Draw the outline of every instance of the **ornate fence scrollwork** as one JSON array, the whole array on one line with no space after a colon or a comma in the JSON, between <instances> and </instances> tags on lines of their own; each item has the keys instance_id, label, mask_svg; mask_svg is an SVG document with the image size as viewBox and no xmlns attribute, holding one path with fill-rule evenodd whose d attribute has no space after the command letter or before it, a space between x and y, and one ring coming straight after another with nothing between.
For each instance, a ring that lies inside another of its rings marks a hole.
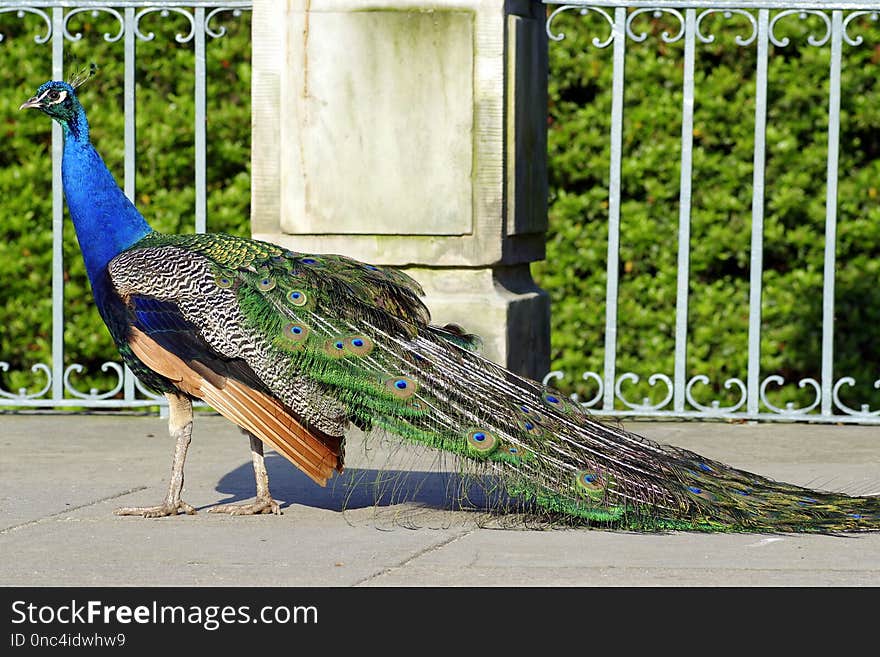
<instances>
[{"instance_id":1,"label":"ornate fence scrollwork","mask_svg":"<svg viewBox=\"0 0 880 657\"><path fill-rule=\"evenodd\" d=\"M35 393L27 393L27 389L23 387L19 389L17 394L4 390L0 387L0 398L20 401L25 400L38 399L43 397L50 391L52 384L52 371L49 365L42 363L36 363L30 369L34 373L42 372L46 377L46 383L44 387ZM0 361L0 371L8 372L10 368L9 362Z\"/></svg>"},{"instance_id":2,"label":"ornate fence scrollwork","mask_svg":"<svg viewBox=\"0 0 880 657\"><path fill-rule=\"evenodd\" d=\"M581 401L579 393L573 393L569 395L570 400L584 408L592 408L601 400L604 393L604 383L601 377L595 372L588 371L583 373L582 378L585 381L592 381L596 383L598 388L597 392L593 397L586 401ZM542 378L542 383L547 386L552 386L551 381L556 380L560 380L564 378L564 372L556 370L548 373Z\"/></svg>"},{"instance_id":3,"label":"ornate fence scrollwork","mask_svg":"<svg viewBox=\"0 0 880 657\"><path fill-rule=\"evenodd\" d=\"M822 394L819 382L812 378L807 378L801 379L798 383L798 387L802 389L809 385L815 389L816 396L813 402L807 406L796 408L793 402L788 402L784 409L776 406L767 400L766 391L768 385L773 384L777 385L781 387L785 384L784 378L778 375L771 375L764 379L760 386L760 400L770 410L781 415L803 415L808 413L819 406Z\"/></svg>"},{"instance_id":4,"label":"ornate fence scrollwork","mask_svg":"<svg viewBox=\"0 0 880 657\"><path fill-rule=\"evenodd\" d=\"M161 395L159 395L145 388L139 379L135 378L134 382L136 390L142 394L145 398L160 401L161 401L165 398Z\"/></svg>"},{"instance_id":5,"label":"ornate fence scrollwork","mask_svg":"<svg viewBox=\"0 0 880 657\"><path fill-rule=\"evenodd\" d=\"M240 17L242 13L241 8L218 7L208 13L205 20L205 33L213 38L221 38L227 34L227 28L221 24L217 29L212 29L211 23L215 16L221 13L231 11L234 18Z\"/></svg>"},{"instance_id":6,"label":"ornate fence scrollwork","mask_svg":"<svg viewBox=\"0 0 880 657\"><path fill-rule=\"evenodd\" d=\"M796 15L802 20L807 20L809 16L817 16L822 19L826 28L826 32L821 38L817 38L812 34L808 35L807 39L807 43L812 46L823 46L828 42L831 36L832 27L830 18L825 12L816 10L801 10L794 9L781 11L774 16L770 21L769 26L769 39L771 43L779 47L785 47L789 45L790 41L788 37L779 38L775 35L774 31L778 23L781 19L791 15Z\"/></svg>"},{"instance_id":7,"label":"ornate fence scrollwork","mask_svg":"<svg viewBox=\"0 0 880 657\"><path fill-rule=\"evenodd\" d=\"M835 406L845 413L852 416L863 418L880 417L880 410L871 411L868 404L862 404L860 410L856 410L848 406L841 401L839 397L840 388L844 385L852 387L856 385L855 379L847 376L838 380L833 387L832 392L832 398ZM874 381L873 387L880 390L880 379Z\"/></svg>"},{"instance_id":8,"label":"ornate fence scrollwork","mask_svg":"<svg viewBox=\"0 0 880 657\"><path fill-rule=\"evenodd\" d=\"M66 368L63 375L64 390L77 399L93 400L108 399L113 398L122 390L124 382L124 370L122 366L115 362L104 362L101 367L101 371L105 373L112 369L117 374L117 384L110 390L100 394L96 388L92 388L89 393L84 393L74 387L69 378L72 372L79 374L86 370L83 365L74 363Z\"/></svg>"},{"instance_id":9,"label":"ornate fence scrollwork","mask_svg":"<svg viewBox=\"0 0 880 657\"><path fill-rule=\"evenodd\" d=\"M848 30L851 23L856 19L868 15L871 21L877 22L880 17L880 12L876 11L854 11L845 17L842 24L843 31L842 36L844 42L851 46L860 46L864 40L862 36L858 35L854 38L848 34Z\"/></svg>"},{"instance_id":10,"label":"ornate fence scrollwork","mask_svg":"<svg viewBox=\"0 0 880 657\"><path fill-rule=\"evenodd\" d=\"M187 20L189 24L189 31L186 35L180 32L175 35L175 41L182 44L188 42L194 38L195 32L195 21L192 13L188 10L176 7L165 7L161 8L149 7L136 12L134 23L134 31L137 38L143 41L152 41L156 37L155 33L151 31L145 34L140 30L140 24L143 18L148 15L157 13L163 18L168 18L172 13L184 16Z\"/></svg>"},{"instance_id":11,"label":"ornate fence scrollwork","mask_svg":"<svg viewBox=\"0 0 880 657\"><path fill-rule=\"evenodd\" d=\"M698 13L695 24L697 38L702 42L706 44L715 42L715 34L705 34L702 30L702 23L705 18L711 15L720 13L724 18L729 20L736 15L745 17L751 25L752 31L748 37L744 37L740 35L736 35L734 39L735 43L740 46L747 46L753 43L757 37L758 27L756 17L751 13L741 9L728 9L724 10L714 9L709 9Z\"/></svg>"},{"instance_id":12,"label":"ornate fence scrollwork","mask_svg":"<svg viewBox=\"0 0 880 657\"><path fill-rule=\"evenodd\" d=\"M629 409L643 412L658 411L667 406L672 399L674 394L674 386L670 377L661 373L655 373L649 376L648 383L652 388L659 382L663 382L667 387L667 395L658 403L652 404L649 398L643 396L642 403L635 403L628 400L622 392L622 385L625 381L629 381L635 384L640 381L640 377L636 373L628 372L618 377L615 387L615 392L617 399Z\"/></svg>"},{"instance_id":13,"label":"ornate fence scrollwork","mask_svg":"<svg viewBox=\"0 0 880 657\"><path fill-rule=\"evenodd\" d=\"M709 385L710 381L708 376L700 374L692 377L686 385L685 392L685 396L687 401L691 406L699 411L709 414L715 414L732 413L745 406L748 396L746 384L741 380L737 378L729 378L724 382L723 387L728 390L732 389L735 385L740 391L740 398L735 404L728 406L721 406L720 401L714 400L707 406L697 402L693 396L692 389L698 383L705 385Z\"/></svg>"},{"instance_id":14,"label":"ornate fence scrollwork","mask_svg":"<svg viewBox=\"0 0 880 657\"><path fill-rule=\"evenodd\" d=\"M64 17L63 26L63 32L65 39L73 42L80 41L83 37L82 33L78 32L73 35L69 30L69 24L72 18L80 14L88 12L93 18L97 18L101 13L106 13L116 18L119 24L119 31L115 35L108 32L103 33L104 40L108 42L116 42L123 38L125 31L125 22L123 16L115 9L108 7L90 7L88 8L79 8L70 10Z\"/></svg>"},{"instance_id":15,"label":"ornate fence scrollwork","mask_svg":"<svg viewBox=\"0 0 880 657\"><path fill-rule=\"evenodd\" d=\"M43 35L38 34L34 36L34 41L39 44L44 44L48 42L52 35L52 22L48 13L40 9L27 7L4 7L0 9L0 14L10 13L14 12L18 18L24 18L27 14L36 15L43 19L46 24L46 31ZM5 39L5 35L0 32L0 43Z\"/></svg>"},{"instance_id":16,"label":"ornate fence scrollwork","mask_svg":"<svg viewBox=\"0 0 880 657\"><path fill-rule=\"evenodd\" d=\"M614 21L610 14L603 9L595 7L588 7L572 5L564 5L552 11L546 20L545 27L546 32L549 38L554 41L560 41L565 38L565 34L561 32L554 33L551 26L553 22L561 13L576 9L581 16L585 16L591 12L602 16L609 26L610 30L608 38L604 40L594 37L592 40L593 45L598 48L604 48L608 46L613 42L614 36L613 31Z\"/></svg>"},{"instance_id":17,"label":"ornate fence scrollwork","mask_svg":"<svg viewBox=\"0 0 880 657\"><path fill-rule=\"evenodd\" d=\"M667 30L662 31L660 35L662 40L667 43L673 43L681 39L685 33L685 21L684 17L678 10L670 8L644 8L634 10L628 15L625 26L626 35L635 42L642 42L646 40L648 36L647 32L635 33L632 28L632 23L638 16L649 13L655 18L662 18L665 13L674 16L679 22L680 29L675 35L671 35Z\"/></svg>"}]
</instances>

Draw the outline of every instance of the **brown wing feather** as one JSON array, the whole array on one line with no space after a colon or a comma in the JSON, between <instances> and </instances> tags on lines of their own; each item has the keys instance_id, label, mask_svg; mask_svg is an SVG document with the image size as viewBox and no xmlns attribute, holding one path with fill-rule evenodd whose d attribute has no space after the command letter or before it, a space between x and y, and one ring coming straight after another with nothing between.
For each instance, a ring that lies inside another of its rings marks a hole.
<instances>
[{"instance_id":1,"label":"brown wing feather","mask_svg":"<svg viewBox=\"0 0 880 657\"><path fill-rule=\"evenodd\" d=\"M307 429L276 399L243 383L216 373L201 362L187 363L136 328L131 328L129 343L133 351L144 364L175 383L181 391L203 400L223 416L252 433L283 455L320 485L324 486L334 472L343 470L340 439Z\"/></svg>"}]
</instances>

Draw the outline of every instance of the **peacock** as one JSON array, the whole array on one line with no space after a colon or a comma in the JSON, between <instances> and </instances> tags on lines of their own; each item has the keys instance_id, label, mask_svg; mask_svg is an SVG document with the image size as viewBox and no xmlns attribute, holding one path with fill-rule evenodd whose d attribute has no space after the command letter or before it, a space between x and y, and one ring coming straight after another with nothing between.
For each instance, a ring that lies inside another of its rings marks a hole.
<instances>
[{"instance_id":1,"label":"peacock","mask_svg":"<svg viewBox=\"0 0 880 657\"><path fill-rule=\"evenodd\" d=\"M47 81L20 107L41 110L63 128L63 188L98 311L124 360L145 387L168 398L170 435L176 440L168 493L158 506L117 508L116 514L155 517L196 513L182 498L185 456L191 441L194 400L201 400L249 434L256 484L254 502L210 507L208 511L235 514L281 513L270 493L263 448L269 445L322 487L344 467L345 430L352 426L449 453L464 470L491 478L506 502L497 506L503 512L514 508L565 525L650 531L855 531L880 529L880 496L857 497L791 485L725 465L685 449L659 444L612 424L599 421L557 391L506 369L479 355L479 339L456 325L433 325L417 282L402 272L340 256L295 252L267 242L217 233L171 235L154 231L120 188L90 140L89 123L76 91L89 75L79 75L70 81Z\"/></svg>"}]
</instances>

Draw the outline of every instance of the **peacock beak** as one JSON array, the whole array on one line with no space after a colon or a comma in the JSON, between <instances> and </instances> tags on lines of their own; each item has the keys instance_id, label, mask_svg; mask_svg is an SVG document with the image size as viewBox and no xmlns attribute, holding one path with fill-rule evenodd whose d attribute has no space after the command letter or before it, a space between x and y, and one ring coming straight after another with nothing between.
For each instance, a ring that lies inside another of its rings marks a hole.
<instances>
[{"instance_id":1,"label":"peacock beak","mask_svg":"<svg viewBox=\"0 0 880 657\"><path fill-rule=\"evenodd\" d=\"M32 108L38 108L42 105L40 103L41 99L36 96L29 99L20 106L19 110L27 109Z\"/></svg>"}]
</instances>

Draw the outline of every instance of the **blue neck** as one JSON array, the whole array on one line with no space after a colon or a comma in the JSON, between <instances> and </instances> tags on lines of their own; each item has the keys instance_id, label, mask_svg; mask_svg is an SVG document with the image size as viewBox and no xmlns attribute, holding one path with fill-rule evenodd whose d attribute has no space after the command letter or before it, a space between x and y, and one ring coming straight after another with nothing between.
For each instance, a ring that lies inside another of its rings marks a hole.
<instances>
[{"instance_id":1,"label":"blue neck","mask_svg":"<svg viewBox=\"0 0 880 657\"><path fill-rule=\"evenodd\" d=\"M96 297L103 284L106 267L111 259L152 231L141 214L123 193L100 156L90 143L88 127L84 114L77 116L73 126L62 124L64 131L64 145L62 165L63 188L89 278Z\"/></svg>"}]
</instances>

